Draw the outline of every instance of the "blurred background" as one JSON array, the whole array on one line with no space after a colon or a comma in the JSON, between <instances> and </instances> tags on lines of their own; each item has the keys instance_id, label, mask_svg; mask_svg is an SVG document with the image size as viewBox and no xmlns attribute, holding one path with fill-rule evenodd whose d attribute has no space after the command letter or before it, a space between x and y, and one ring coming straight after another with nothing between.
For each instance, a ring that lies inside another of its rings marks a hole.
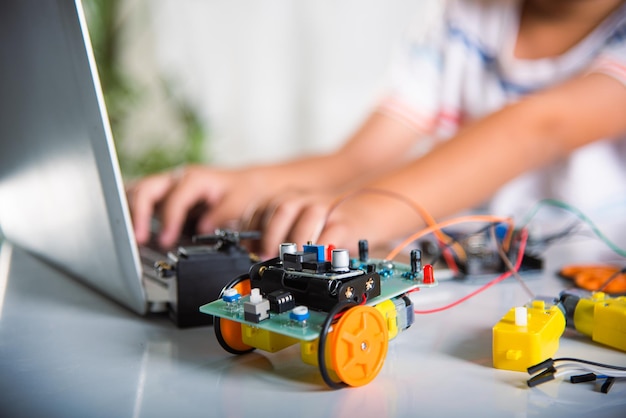
<instances>
[{"instance_id":1,"label":"blurred background","mask_svg":"<svg viewBox=\"0 0 626 418\"><path fill-rule=\"evenodd\" d=\"M126 179L189 162L199 162L231 167L255 163L266 163L302 154L328 151L340 145L357 127L375 103L383 87L394 46L409 26L424 24L441 0L84 0L88 21L123 173Z\"/></svg>"}]
</instances>

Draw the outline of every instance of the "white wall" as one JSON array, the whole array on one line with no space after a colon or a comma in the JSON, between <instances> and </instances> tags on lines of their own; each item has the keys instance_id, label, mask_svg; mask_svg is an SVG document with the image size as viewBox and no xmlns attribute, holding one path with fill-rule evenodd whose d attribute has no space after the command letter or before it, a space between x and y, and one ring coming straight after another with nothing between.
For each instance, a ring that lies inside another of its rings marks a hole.
<instances>
[{"instance_id":1,"label":"white wall","mask_svg":"<svg viewBox=\"0 0 626 418\"><path fill-rule=\"evenodd\" d=\"M334 148L350 134L364 118L380 91L393 46L410 23L419 23L437 0L132 0L135 9L148 19L152 31L150 40L137 35L133 40L137 45L129 50L129 58L135 61L135 70L149 72L152 66L177 84L181 93L196 106L208 127L209 141L208 156L219 165L235 165L276 160L303 153L318 152Z\"/></svg>"}]
</instances>

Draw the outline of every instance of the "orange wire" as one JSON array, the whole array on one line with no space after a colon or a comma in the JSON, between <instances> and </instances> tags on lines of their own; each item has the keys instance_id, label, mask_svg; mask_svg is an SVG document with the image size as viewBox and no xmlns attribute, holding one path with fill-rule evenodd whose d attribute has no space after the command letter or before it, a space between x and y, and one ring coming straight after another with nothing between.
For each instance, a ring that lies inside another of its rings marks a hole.
<instances>
[{"instance_id":1,"label":"orange wire","mask_svg":"<svg viewBox=\"0 0 626 418\"><path fill-rule=\"evenodd\" d=\"M333 210L345 201L355 196L368 193L382 195L396 199L404 203L413 208L426 224L430 226L437 226L437 222L431 214L421 205L409 198L399 193L387 190L374 188L363 188L355 191L348 192L337 199L331 206L327 214L326 220L328 219ZM438 239L440 243L447 245L454 240L440 229L442 228L436 228L431 231ZM448 265L454 270L459 270L453 258L444 248L444 257ZM465 258L466 254L462 246L456 243L453 248L461 257Z\"/></svg>"}]
</instances>

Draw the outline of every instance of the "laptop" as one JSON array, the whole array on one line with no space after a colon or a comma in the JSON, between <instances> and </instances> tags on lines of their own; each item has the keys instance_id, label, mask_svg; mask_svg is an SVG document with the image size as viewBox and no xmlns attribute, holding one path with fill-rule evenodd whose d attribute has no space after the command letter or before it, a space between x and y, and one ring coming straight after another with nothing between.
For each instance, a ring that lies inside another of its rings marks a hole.
<instances>
[{"instance_id":1,"label":"laptop","mask_svg":"<svg viewBox=\"0 0 626 418\"><path fill-rule=\"evenodd\" d=\"M31 252L137 313L143 315L150 311L161 310L168 299L168 290L150 263L164 255L148 251L143 263L135 241L121 175L99 81L84 14L80 0L1 0L0 5L0 231L8 241Z\"/></svg>"}]
</instances>

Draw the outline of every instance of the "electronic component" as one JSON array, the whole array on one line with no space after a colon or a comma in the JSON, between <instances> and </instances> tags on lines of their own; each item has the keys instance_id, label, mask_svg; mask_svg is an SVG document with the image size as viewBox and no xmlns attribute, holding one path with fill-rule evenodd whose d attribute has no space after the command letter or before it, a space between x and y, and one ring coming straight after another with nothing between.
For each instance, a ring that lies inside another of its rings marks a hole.
<instances>
[{"instance_id":1,"label":"electronic component","mask_svg":"<svg viewBox=\"0 0 626 418\"><path fill-rule=\"evenodd\" d=\"M561 294L560 298L565 310L567 321L567 326L575 329L579 332L592 338L594 341L626 352L626 296L612 297L602 292L598 292L585 295L566 291Z\"/></svg>"},{"instance_id":2,"label":"electronic component","mask_svg":"<svg viewBox=\"0 0 626 418\"><path fill-rule=\"evenodd\" d=\"M388 342L414 323L413 305L407 294L414 289L437 285L430 265L421 265L416 258L411 266L387 260L370 260L367 251L367 241L361 241L358 261L350 259L348 251L309 243L299 252L293 243L281 244L279 257L252 265L248 275L241 275L225 286L221 297L200 307L200 311L216 317L214 330L218 341L226 351L235 354L244 354L255 349L274 352L299 342L302 362L318 367L325 382L332 388L364 385L373 379L381 369L387 350Z\"/></svg>"},{"instance_id":3,"label":"electronic component","mask_svg":"<svg viewBox=\"0 0 626 418\"><path fill-rule=\"evenodd\" d=\"M626 297L611 297L601 292L587 294L583 292L563 291L554 304L547 304L542 300L534 300L528 306L512 308L493 328L493 363L496 368L510 370L523 371L548 359L555 354L559 346L559 340L566 326L575 329L581 333L590 337L594 341L626 352ZM547 379L552 379L550 369L543 374L535 376L532 381L535 385Z\"/></svg>"},{"instance_id":4,"label":"electronic component","mask_svg":"<svg viewBox=\"0 0 626 418\"><path fill-rule=\"evenodd\" d=\"M496 224L492 233L491 226L477 232L467 233L446 231L451 241L445 244L440 244L430 239L425 239L420 242L422 256L434 258L440 263L451 269L457 279L468 281L483 281L510 270L500 253L499 249L512 261L516 259L520 243L521 234L514 230L509 240L507 236L509 227L505 224ZM523 254L519 270L520 274L541 271L543 267L543 259L533 254L527 248ZM453 256L443 257L445 250L452 251Z\"/></svg>"},{"instance_id":5,"label":"electronic component","mask_svg":"<svg viewBox=\"0 0 626 418\"><path fill-rule=\"evenodd\" d=\"M607 394L617 379L622 379L626 378L626 367L568 357L566 358L549 358L535 365L530 366L527 370L532 377L527 380L527 386L532 387L553 380L558 376L563 376L570 375L570 382L574 384L604 380L600 388L600 392Z\"/></svg>"},{"instance_id":6,"label":"electronic component","mask_svg":"<svg viewBox=\"0 0 626 418\"><path fill-rule=\"evenodd\" d=\"M251 291L250 297L248 301L244 302L243 306L244 312L244 317L246 321L257 323L261 321L269 318L270 304L269 300L262 297L258 288L253 288Z\"/></svg>"},{"instance_id":7,"label":"electronic component","mask_svg":"<svg viewBox=\"0 0 626 418\"><path fill-rule=\"evenodd\" d=\"M558 350L560 338L565 329L565 317L561 305L548 303L538 299L525 306L511 309L492 329L492 348L493 364L495 368L518 371L525 371L531 366L551 357Z\"/></svg>"},{"instance_id":8,"label":"electronic component","mask_svg":"<svg viewBox=\"0 0 626 418\"><path fill-rule=\"evenodd\" d=\"M264 295L269 295L276 291L286 290L290 292L298 304L306 306L310 309L322 311L328 311L336 304L343 301L352 301L358 304L380 295L380 276L374 271L364 271L360 269L349 269L350 261L346 250L336 249L332 251L332 261L324 260L324 250L320 251L319 246L307 245L303 250L292 253L283 253L283 259L272 259L258 264L250 269L250 278L252 287L258 287Z\"/></svg>"},{"instance_id":9,"label":"electronic component","mask_svg":"<svg viewBox=\"0 0 626 418\"><path fill-rule=\"evenodd\" d=\"M398 334L411 326L414 322L415 318L415 314L413 310L413 305L409 297L405 296L401 296L387 300L376 305L376 309L380 311L386 321L389 334L389 340L395 338Z\"/></svg>"},{"instance_id":10,"label":"electronic component","mask_svg":"<svg viewBox=\"0 0 626 418\"><path fill-rule=\"evenodd\" d=\"M297 323L302 326L306 326L306 322L307 320L310 316L308 308L305 306L297 306L292 309L289 315L289 318Z\"/></svg>"},{"instance_id":11,"label":"electronic component","mask_svg":"<svg viewBox=\"0 0 626 418\"><path fill-rule=\"evenodd\" d=\"M231 281L233 277L246 273L256 260L240 244L240 239L256 239L260 235L255 232L244 232L240 233L226 230L217 230L214 234L195 237L194 241L205 245L193 245L179 247L176 252L169 252L167 260L155 262L155 269L160 278L168 282L169 295L168 310L170 318L174 321L177 326L182 328L212 324L212 317L199 312L197 308L208 300L217 298L225 285Z\"/></svg>"},{"instance_id":12,"label":"electronic component","mask_svg":"<svg viewBox=\"0 0 626 418\"><path fill-rule=\"evenodd\" d=\"M285 290L279 290L269 293L267 297L270 304L270 308L271 312L277 313L281 313L289 311L295 307L295 300L293 296L289 291Z\"/></svg>"}]
</instances>

